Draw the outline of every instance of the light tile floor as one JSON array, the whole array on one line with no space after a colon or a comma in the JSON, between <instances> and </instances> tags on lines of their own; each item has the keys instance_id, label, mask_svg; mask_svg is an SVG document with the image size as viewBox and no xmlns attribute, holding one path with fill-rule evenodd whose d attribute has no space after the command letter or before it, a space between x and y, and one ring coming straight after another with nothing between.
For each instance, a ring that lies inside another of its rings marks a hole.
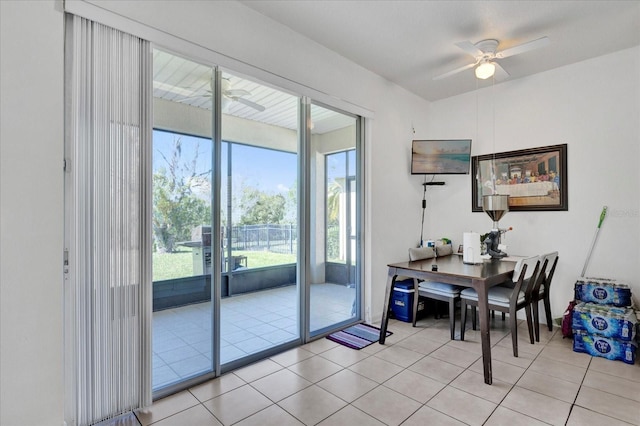
<instances>
[{"instance_id":1,"label":"light tile floor","mask_svg":"<svg viewBox=\"0 0 640 426\"><path fill-rule=\"evenodd\" d=\"M491 332L494 383L490 387L483 382L479 332L469 331L464 342L449 340L448 319L418 321L416 329L407 323L391 320L389 328L393 333L384 345L374 344L359 351L349 349L323 338L238 370L156 402L149 409L138 411L129 424L156 425L405 425L575 425L600 424L613 425L640 424L640 364L632 365L573 352L570 339L563 339L559 331L541 330L541 343L529 344L525 324L519 327L519 358L513 357L507 323L494 319Z\"/></svg>"},{"instance_id":2,"label":"light tile floor","mask_svg":"<svg viewBox=\"0 0 640 426\"><path fill-rule=\"evenodd\" d=\"M286 286L268 290L229 297L221 300L221 364L252 354L269 347L295 339L298 335L296 286ZM212 361L212 337L211 303L207 302L154 312L153 317L153 387L157 389L211 369ZM324 283L311 285L311 329L315 330L349 319L356 289L341 285Z\"/></svg>"}]
</instances>

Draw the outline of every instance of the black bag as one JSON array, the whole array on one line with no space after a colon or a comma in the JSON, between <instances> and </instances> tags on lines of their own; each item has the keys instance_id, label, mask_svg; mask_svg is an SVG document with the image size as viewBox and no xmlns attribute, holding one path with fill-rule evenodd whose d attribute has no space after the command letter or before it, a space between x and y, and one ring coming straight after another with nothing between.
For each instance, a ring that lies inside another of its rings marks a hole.
<instances>
[{"instance_id":1,"label":"black bag","mask_svg":"<svg viewBox=\"0 0 640 426\"><path fill-rule=\"evenodd\" d=\"M562 335L563 333L563 337L573 338L572 324L572 320L574 308L577 303L575 300L571 300L566 310L563 315L561 327Z\"/></svg>"}]
</instances>

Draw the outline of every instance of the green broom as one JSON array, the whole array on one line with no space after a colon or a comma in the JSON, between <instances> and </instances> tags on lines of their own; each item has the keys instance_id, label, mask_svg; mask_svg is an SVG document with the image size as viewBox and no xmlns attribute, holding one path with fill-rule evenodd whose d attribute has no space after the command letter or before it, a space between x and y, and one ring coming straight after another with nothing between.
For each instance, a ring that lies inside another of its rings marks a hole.
<instances>
[{"instance_id":1,"label":"green broom","mask_svg":"<svg viewBox=\"0 0 640 426\"><path fill-rule=\"evenodd\" d=\"M582 272L581 277L584 277L591 256L595 245L596 243L599 232L606 215L607 207L608 206L604 206L600 215L600 216L597 228L588 254Z\"/></svg>"}]
</instances>

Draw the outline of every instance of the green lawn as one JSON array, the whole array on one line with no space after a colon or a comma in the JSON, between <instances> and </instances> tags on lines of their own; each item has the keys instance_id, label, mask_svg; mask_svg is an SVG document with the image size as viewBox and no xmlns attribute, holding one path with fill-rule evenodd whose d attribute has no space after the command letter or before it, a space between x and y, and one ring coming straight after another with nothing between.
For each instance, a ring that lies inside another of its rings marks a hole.
<instances>
[{"instance_id":1,"label":"green lawn","mask_svg":"<svg viewBox=\"0 0 640 426\"><path fill-rule=\"evenodd\" d=\"M191 249L185 248L181 248L177 253L153 253L152 261L153 281L166 280L166 279L179 278L193 275L193 262Z\"/></svg>"},{"instance_id":2,"label":"green lawn","mask_svg":"<svg viewBox=\"0 0 640 426\"><path fill-rule=\"evenodd\" d=\"M193 256L190 248L181 248L181 250L175 253L153 253L153 281L180 278L193 275ZM282 254L263 251L234 251L233 256L247 256L247 268L254 268L294 263L296 262L296 254Z\"/></svg>"}]
</instances>

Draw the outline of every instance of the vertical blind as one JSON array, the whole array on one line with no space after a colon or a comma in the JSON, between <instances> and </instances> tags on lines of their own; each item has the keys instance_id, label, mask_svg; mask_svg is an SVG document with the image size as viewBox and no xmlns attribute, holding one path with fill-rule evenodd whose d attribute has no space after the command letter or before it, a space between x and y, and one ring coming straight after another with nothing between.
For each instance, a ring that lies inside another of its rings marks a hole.
<instances>
[{"instance_id":1,"label":"vertical blind","mask_svg":"<svg viewBox=\"0 0 640 426\"><path fill-rule=\"evenodd\" d=\"M151 314L150 235L151 81L152 60L150 42L74 15L67 15L65 55L66 100L65 183L65 376L66 396L65 419L69 425L92 424L150 404L151 400Z\"/></svg>"}]
</instances>

